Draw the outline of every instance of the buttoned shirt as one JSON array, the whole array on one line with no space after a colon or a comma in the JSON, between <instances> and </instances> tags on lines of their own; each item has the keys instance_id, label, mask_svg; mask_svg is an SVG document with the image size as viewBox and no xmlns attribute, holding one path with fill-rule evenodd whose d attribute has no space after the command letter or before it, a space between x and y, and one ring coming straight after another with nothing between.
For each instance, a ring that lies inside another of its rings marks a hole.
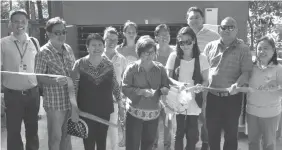
<instances>
[{"instance_id":1,"label":"buttoned shirt","mask_svg":"<svg viewBox=\"0 0 282 150\"><path fill-rule=\"evenodd\" d=\"M204 27L195 35L197 36L197 40L198 46L200 50L200 52L203 52L205 48L205 47L208 43L212 41L217 40L220 38L219 34L205 27Z\"/></svg>"},{"instance_id":2,"label":"buttoned shirt","mask_svg":"<svg viewBox=\"0 0 282 150\"><path fill-rule=\"evenodd\" d=\"M68 44L64 44L63 47L63 51L61 52L54 48L50 42L50 41L44 45L36 56L35 61L35 73L48 74L61 75L65 76L70 77L70 74L75 61L75 58L73 52L71 48ZM43 106L45 109L49 109L61 111L67 110L71 108L69 95L68 94L68 89L67 85L62 86L56 85L47 85L43 84L43 89L44 101Z\"/></svg>"},{"instance_id":3,"label":"buttoned shirt","mask_svg":"<svg viewBox=\"0 0 282 150\"><path fill-rule=\"evenodd\" d=\"M26 65L26 72L30 73L34 73L34 64L35 56L37 52L37 50L35 46L28 35L26 34L27 39L26 39L25 43L22 44L12 33L10 36L5 37L1 39L1 63L3 66L2 70L5 71L18 72L20 71L19 66L20 68L20 64L22 64ZM38 85L37 84L36 76L31 76L11 74L2 74L2 79L1 79L3 86L9 89L18 90L26 90L34 87ZM37 46L39 47L38 41L36 40ZM22 59L21 57L22 54Z\"/></svg>"},{"instance_id":4,"label":"buttoned shirt","mask_svg":"<svg viewBox=\"0 0 282 150\"><path fill-rule=\"evenodd\" d=\"M206 54L208 61L210 65L209 74L208 81L209 79L209 85L210 87L219 88L227 88L231 86L233 84L237 82L239 86L249 82L248 81L252 68L253 65L251 52L248 47L242 40L238 39L234 40L234 41L229 47L225 47L223 43L222 44L221 39L217 40L209 43L208 44L205 49L204 53ZM239 78L240 76L240 80L238 80Z\"/></svg>"},{"instance_id":5,"label":"buttoned shirt","mask_svg":"<svg viewBox=\"0 0 282 150\"><path fill-rule=\"evenodd\" d=\"M127 67L125 71L124 76L122 87L123 94L131 100L132 102L130 105L135 108L146 110L155 110L159 109L159 101L161 92L155 92L154 96L150 97L145 97L137 94L137 92L141 89L150 89L159 90L163 87L168 87L169 89L168 77L166 73L166 71L164 67L161 63L153 61L153 66L149 71L145 71L145 69L140 65L141 61L140 60L134 62Z\"/></svg>"}]
</instances>

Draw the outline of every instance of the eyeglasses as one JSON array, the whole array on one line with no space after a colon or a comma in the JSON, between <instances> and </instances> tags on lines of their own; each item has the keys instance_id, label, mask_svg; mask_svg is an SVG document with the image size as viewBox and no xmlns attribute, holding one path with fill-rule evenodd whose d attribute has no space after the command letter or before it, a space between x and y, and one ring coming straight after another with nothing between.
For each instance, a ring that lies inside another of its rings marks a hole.
<instances>
[{"instance_id":1,"label":"eyeglasses","mask_svg":"<svg viewBox=\"0 0 282 150\"><path fill-rule=\"evenodd\" d=\"M155 51L147 52L149 51L143 53L145 54L143 55L148 56L156 54L155 53Z\"/></svg>"},{"instance_id":2,"label":"eyeglasses","mask_svg":"<svg viewBox=\"0 0 282 150\"><path fill-rule=\"evenodd\" d=\"M224 31L228 30L229 31L233 31L235 28L236 27L232 25L226 26L228 25L222 25L224 26L220 26L220 29Z\"/></svg>"},{"instance_id":3,"label":"eyeglasses","mask_svg":"<svg viewBox=\"0 0 282 150\"><path fill-rule=\"evenodd\" d=\"M56 36L66 35L67 33L67 31L65 30L61 31L57 31L53 32Z\"/></svg>"},{"instance_id":4,"label":"eyeglasses","mask_svg":"<svg viewBox=\"0 0 282 150\"><path fill-rule=\"evenodd\" d=\"M188 46L194 43L193 42L193 41L188 40L186 41L180 41L178 42L180 46L188 45Z\"/></svg>"}]
</instances>

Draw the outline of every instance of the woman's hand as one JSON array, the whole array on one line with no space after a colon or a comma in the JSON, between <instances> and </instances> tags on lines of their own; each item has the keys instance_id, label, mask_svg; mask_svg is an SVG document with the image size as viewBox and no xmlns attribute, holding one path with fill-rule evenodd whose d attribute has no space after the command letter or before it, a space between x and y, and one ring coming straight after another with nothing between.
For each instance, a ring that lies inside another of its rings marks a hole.
<instances>
[{"instance_id":1,"label":"woman's hand","mask_svg":"<svg viewBox=\"0 0 282 150\"><path fill-rule=\"evenodd\" d=\"M164 87L160 89L162 94L163 95L167 95L169 91L170 90L166 87Z\"/></svg>"},{"instance_id":2,"label":"woman's hand","mask_svg":"<svg viewBox=\"0 0 282 150\"><path fill-rule=\"evenodd\" d=\"M266 90L278 88L278 85L277 80L271 80L266 83L268 84L264 84L266 85L260 87L261 90Z\"/></svg>"},{"instance_id":3,"label":"woman's hand","mask_svg":"<svg viewBox=\"0 0 282 150\"><path fill-rule=\"evenodd\" d=\"M199 93L204 91L204 86L200 84L198 84L194 86L194 93Z\"/></svg>"},{"instance_id":4,"label":"woman's hand","mask_svg":"<svg viewBox=\"0 0 282 150\"><path fill-rule=\"evenodd\" d=\"M150 89L140 89L138 93L138 95L141 95L146 97L150 97L154 96L156 90Z\"/></svg>"}]
</instances>

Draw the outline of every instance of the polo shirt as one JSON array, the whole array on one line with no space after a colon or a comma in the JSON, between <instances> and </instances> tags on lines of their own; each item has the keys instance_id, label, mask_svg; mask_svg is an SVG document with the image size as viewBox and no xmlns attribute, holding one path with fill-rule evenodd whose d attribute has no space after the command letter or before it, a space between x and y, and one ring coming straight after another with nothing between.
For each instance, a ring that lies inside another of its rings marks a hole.
<instances>
[{"instance_id":1,"label":"polo shirt","mask_svg":"<svg viewBox=\"0 0 282 150\"><path fill-rule=\"evenodd\" d=\"M27 39L23 45L20 42L12 33L10 36L7 36L1 39L1 63L3 66L2 70L4 71L19 72L19 67L21 63L21 54L23 55L22 61L26 66L26 72L30 73L34 73L34 68L35 56L37 52L37 50L30 37L26 33ZM9 89L18 90L26 90L34 87L37 86L37 81L36 76L29 76L10 74L2 74L2 79L1 79L3 86ZM38 48L40 47L37 40L35 40L38 46ZM21 53L20 55L19 50Z\"/></svg>"},{"instance_id":2,"label":"polo shirt","mask_svg":"<svg viewBox=\"0 0 282 150\"><path fill-rule=\"evenodd\" d=\"M198 46L200 50L200 52L203 52L205 48L205 47L208 43L212 41L217 40L220 38L219 34L207 28L203 27L196 35L197 36L197 40Z\"/></svg>"}]
</instances>

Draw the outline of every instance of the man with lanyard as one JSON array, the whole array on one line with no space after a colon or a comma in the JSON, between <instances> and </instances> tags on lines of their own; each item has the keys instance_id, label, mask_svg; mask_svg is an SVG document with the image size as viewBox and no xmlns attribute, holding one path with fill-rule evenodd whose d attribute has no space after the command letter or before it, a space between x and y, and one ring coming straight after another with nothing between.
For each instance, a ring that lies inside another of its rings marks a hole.
<instances>
[{"instance_id":1,"label":"man with lanyard","mask_svg":"<svg viewBox=\"0 0 282 150\"><path fill-rule=\"evenodd\" d=\"M6 107L7 122L7 150L24 150L23 143L21 139L21 128L22 120L24 121L26 132L26 143L25 150L39 150L38 129L38 114L40 105L40 101L39 90L37 86L37 81L35 76L28 76L17 74L1 74L2 78L1 82L4 88L5 103ZM28 16L25 10L16 10L10 12L9 20L10 18L9 26L12 32L10 36L7 36L1 39L1 62L3 71L19 72L23 72L34 73L34 62L36 53L39 46L37 39L28 36L26 32L28 25Z\"/></svg>"},{"instance_id":2,"label":"man with lanyard","mask_svg":"<svg viewBox=\"0 0 282 150\"><path fill-rule=\"evenodd\" d=\"M210 150L220 150L221 130L225 131L224 132L224 143L223 150L237 150L238 146L238 141L237 137L238 131L238 122L241 111L242 100L243 98L242 93L238 93L236 89L243 86L248 83L252 69L253 64L252 61L252 56L248 46L240 39L237 38L238 28L237 23L232 17L226 17L221 23L219 32L221 39L208 43L204 51L208 59L210 65L209 74L209 87L216 89L208 91L207 97L206 114L206 118L208 133ZM228 88L228 92L216 90L217 88Z\"/></svg>"},{"instance_id":3,"label":"man with lanyard","mask_svg":"<svg viewBox=\"0 0 282 150\"><path fill-rule=\"evenodd\" d=\"M122 75L127 65L127 62L124 56L120 54L116 51L116 47L118 42L118 34L117 30L113 27L109 26L111 27L107 27L104 32L105 48L103 55L110 59L114 66L114 68L116 75L118 83L120 83L121 85L122 79ZM119 148L118 143L119 139L118 136L118 129L114 127L109 127L107 137L107 150L118 150ZM110 118L110 122L117 124L118 122L118 113L122 113L124 111L118 109L120 108L117 102L115 102L114 105L114 111L111 115Z\"/></svg>"},{"instance_id":4,"label":"man with lanyard","mask_svg":"<svg viewBox=\"0 0 282 150\"><path fill-rule=\"evenodd\" d=\"M216 40L220 38L219 34L211 30L206 28L203 26L204 20L204 15L201 9L197 7L190 7L187 12L187 24L192 28L195 33L197 37L197 40L200 51L203 52L206 45L208 43L212 41ZM202 93L204 94L203 99L204 99L202 109L202 111L199 117L199 119L202 123L201 134L202 147L201 150L208 150L208 133L206 127L205 115L206 99L206 92Z\"/></svg>"},{"instance_id":5,"label":"man with lanyard","mask_svg":"<svg viewBox=\"0 0 282 150\"><path fill-rule=\"evenodd\" d=\"M75 111L78 109L72 109L72 107L68 91L67 81L66 77L59 77L37 76L38 81L43 84L43 97L44 101L43 106L46 112L47 118L48 138L48 142L49 150L72 150L70 137L67 133L67 120L71 114L71 110ZM48 20L45 27L47 35L49 39L48 43L41 47L40 52L36 55L35 60L35 72L41 74L49 74L60 75L70 77L71 75L71 71L75 61L75 59L72 48L67 44L65 43L67 31L66 30L66 24L64 20L58 17L56 17Z\"/></svg>"}]
</instances>

